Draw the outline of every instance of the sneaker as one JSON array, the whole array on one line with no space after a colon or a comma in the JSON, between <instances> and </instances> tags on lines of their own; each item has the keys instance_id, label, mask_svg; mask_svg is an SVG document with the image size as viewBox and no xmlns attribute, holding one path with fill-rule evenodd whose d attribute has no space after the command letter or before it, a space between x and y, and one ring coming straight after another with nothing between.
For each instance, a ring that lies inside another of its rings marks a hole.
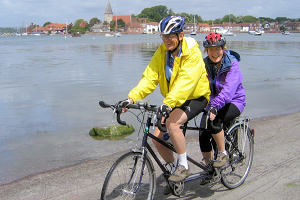
<instances>
[{"instance_id":1,"label":"sneaker","mask_svg":"<svg viewBox=\"0 0 300 200\"><path fill-rule=\"evenodd\" d=\"M225 166L225 165L227 162L229 158L227 154L226 156L223 152L218 152L216 160L214 160L213 166L218 168L221 167Z\"/></svg>"},{"instance_id":2,"label":"sneaker","mask_svg":"<svg viewBox=\"0 0 300 200\"><path fill-rule=\"evenodd\" d=\"M184 166L180 165L179 165L175 171L169 178L168 180L174 182L180 182L182 181L190 174L188 168L187 170Z\"/></svg>"},{"instance_id":3,"label":"sneaker","mask_svg":"<svg viewBox=\"0 0 300 200\"><path fill-rule=\"evenodd\" d=\"M164 164L164 167L168 170L170 174L173 174L174 173L176 169L176 165L173 163L168 163Z\"/></svg>"}]
</instances>

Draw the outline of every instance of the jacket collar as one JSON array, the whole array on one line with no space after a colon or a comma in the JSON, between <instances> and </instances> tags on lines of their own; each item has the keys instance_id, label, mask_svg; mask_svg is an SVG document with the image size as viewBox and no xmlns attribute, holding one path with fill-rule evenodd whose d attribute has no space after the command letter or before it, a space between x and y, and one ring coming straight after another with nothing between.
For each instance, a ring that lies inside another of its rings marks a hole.
<instances>
[{"instance_id":1,"label":"jacket collar","mask_svg":"<svg viewBox=\"0 0 300 200\"><path fill-rule=\"evenodd\" d=\"M224 52L222 61L220 71L219 69L219 73L223 73L224 72L229 71L232 65L232 63L229 51L225 50Z\"/></svg>"},{"instance_id":2,"label":"jacket collar","mask_svg":"<svg viewBox=\"0 0 300 200\"><path fill-rule=\"evenodd\" d=\"M191 54L191 50L190 50L193 46L198 45L196 41L192 38L188 37L183 37L181 51L181 56L185 56ZM167 51L167 49L164 43L162 45L163 50L166 51Z\"/></svg>"}]
</instances>

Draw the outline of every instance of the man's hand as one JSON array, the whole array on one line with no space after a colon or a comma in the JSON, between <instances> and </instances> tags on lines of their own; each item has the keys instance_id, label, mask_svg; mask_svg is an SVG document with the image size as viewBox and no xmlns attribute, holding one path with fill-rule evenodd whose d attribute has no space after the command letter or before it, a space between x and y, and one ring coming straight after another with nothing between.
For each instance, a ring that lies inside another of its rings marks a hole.
<instances>
[{"instance_id":1,"label":"man's hand","mask_svg":"<svg viewBox=\"0 0 300 200\"><path fill-rule=\"evenodd\" d=\"M172 110L173 109L168 106L164 104L163 104L159 107L158 112L159 112L166 118L167 118Z\"/></svg>"},{"instance_id":2,"label":"man's hand","mask_svg":"<svg viewBox=\"0 0 300 200\"><path fill-rule=\"evenodd\" d=\"M118 103L118 107L121 108L122 108L122 113L127 111L129 109L127 107L128 105L133 103L133 100L129 99L125 99L127 100L119 101Z\"/></svg>"}]
</instances>

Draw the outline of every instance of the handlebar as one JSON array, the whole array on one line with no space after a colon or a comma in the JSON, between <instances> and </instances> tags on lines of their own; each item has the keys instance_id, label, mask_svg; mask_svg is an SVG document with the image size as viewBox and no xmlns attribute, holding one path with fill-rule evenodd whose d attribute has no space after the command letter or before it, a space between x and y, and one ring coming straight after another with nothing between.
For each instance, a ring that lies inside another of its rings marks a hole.
<instances>
[{"instance_id":1,"label":"handlebar","mask_svg":"<svg viewBox=\"0 0 300 200\"><path fill-rule=\"evenodd\" d=\"M144 109L150 112L152 112L156 114L157 122L157 126L161 132L167 132L167 128L166 128L165 124L162 124L162 115L159 111L158 113L158 108L156 105L152 105L145 102L139 102L135 104L128 104L126 107L126 108L131 109ZM117 122L122 125L127 125L125 121L121 120L120 114L121 116L122 112L122 107L118 106L118 104L114 105L112 105L108 104L103 101L99 101L99 105L103 108L109 108L114 109L117 115ZM223 128L223 124L217 125L214 124L214 121L209 121L211 120L207 119L213 129L221 129Z\"/></svg>"},{"instance_id":2,"label":"handlebar","mask_svg":"<svg viewBox=\"0 0 300 200\"><path fill-rule=\"evenodd\" d=\"M145 102L139 102L135 104L128 104L126 107L126 108L131 109L144 109L150 112L156 113L157 115L157 125L159 129L160 130L164 132L168 131L167 130L166 128L161 122L162 117L161 113L158 112L158 109L156 105L151 105ZM109 108L114 109L117 115L117 122L122 125L126 125L126 122L122 120L121 120L120 116L122 113L122 107L118 106L118 104L114 105L112 105L108 104L103 101L99 101L99 105L103 108Z\"/></svg>"}]
</instances>

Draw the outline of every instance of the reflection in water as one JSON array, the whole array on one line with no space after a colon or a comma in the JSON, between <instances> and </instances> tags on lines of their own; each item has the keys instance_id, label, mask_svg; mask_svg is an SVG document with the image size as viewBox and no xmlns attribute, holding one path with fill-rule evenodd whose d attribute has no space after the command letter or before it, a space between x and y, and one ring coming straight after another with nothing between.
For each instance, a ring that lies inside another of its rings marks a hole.
<instances>
[{"instance_id":1,"label":"reflection in water","mask_svg":"<svg viewBox=\"0 0 300 200\"><path fill-rule=\"evenodd\" d=\"M81 160L96 158L132 147L136 134L127 137L121 141L94 141L88 135L89 130L96 126L106 126L112 123L112 112L98 108L98 100L104 100L111 103L127 98L128 91L136 85L156 49L161 44L161 39L154 35L125 35L119 38L106 38L102 36L83 36L79 38L70 38L66 40L62 37L0 37L0 56L1 60L0 71L0 158L0 183L7 182L23 176L57 167L75 163ZM243 33L235 37L227 37L227 47L241 54L241 68L244 78L244 84L247 94L247 105L245 114L254 117L291 112L299 110L300 76L300 39L297 35L283 38L281 34L266 34L261 37L254 37ZM149 96L150 102L161 103L161 97L158 90ZM205 35L200 33L196 38L203 52L202 41ZM284 101L286 106L281 106ZM133 118L128 117L132 122Z\"/></svg>"},{"instance_id":2,"label":"reflection in water","mask_svg":"<svg viewBox=\"0 0 300 200\"><path fill-rule=\"evenodd\" d=\"M106 44L105 47L105 51L104 51L106 56L106 60L109 66L112 66L112 62L114 50L114 45L110 44Z\"/></svg>"}]
</instances>

